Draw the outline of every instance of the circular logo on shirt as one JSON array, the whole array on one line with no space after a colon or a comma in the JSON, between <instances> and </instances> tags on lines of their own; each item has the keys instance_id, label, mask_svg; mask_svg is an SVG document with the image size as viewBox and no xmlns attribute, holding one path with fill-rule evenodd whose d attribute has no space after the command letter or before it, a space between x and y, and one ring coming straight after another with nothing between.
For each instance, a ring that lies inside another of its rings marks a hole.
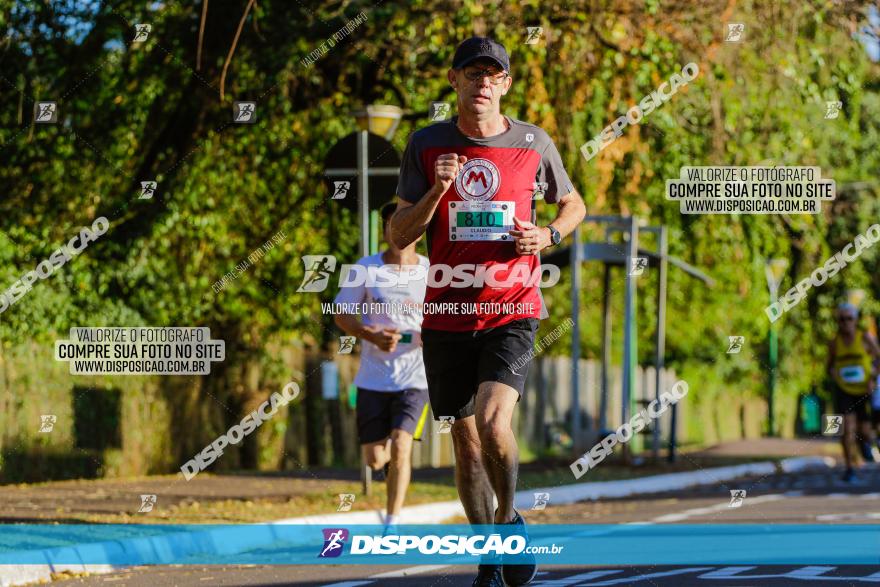
<instances>
[{"instance_id":1,"label":"circular logo on shirt","mask_svg":"<svg viewBox=\"0 0 880 587\"><path fill-rule=\"evenodd\" d=\"M486 159L479 158L469 160L464 164L455 181L456 191L461 198L472 201L483 201L491 199L497 193L500 183L500 177L498 168L494 163Z\"/></svg>"}]
</instances>

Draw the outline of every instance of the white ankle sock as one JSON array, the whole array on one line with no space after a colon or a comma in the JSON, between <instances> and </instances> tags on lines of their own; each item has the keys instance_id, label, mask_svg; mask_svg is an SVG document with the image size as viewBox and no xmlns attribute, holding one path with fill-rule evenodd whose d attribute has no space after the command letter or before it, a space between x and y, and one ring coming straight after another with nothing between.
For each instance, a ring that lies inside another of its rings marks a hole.
<instances>
[{"instance_id":1,"label":"white ankle sock","mask_svg":"<svg viewBox=\"0 0 880 587\"><path fill-rule=\"evenodd\" d=\"M399 515L386 515L385 520L385 525L397 525L399 522Z\"/></svg>"}]
</instances>

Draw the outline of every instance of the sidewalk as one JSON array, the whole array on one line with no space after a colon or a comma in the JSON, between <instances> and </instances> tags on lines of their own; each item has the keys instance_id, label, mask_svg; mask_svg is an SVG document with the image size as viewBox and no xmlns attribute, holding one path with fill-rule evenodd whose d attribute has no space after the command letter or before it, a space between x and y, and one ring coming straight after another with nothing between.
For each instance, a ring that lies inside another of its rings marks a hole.
<instances>
[{"instance_id":1,"label":"sidewalk","mask_svg":"<svg viewBox=\"0 0 880 587\"><path fill-rule=\"evenodd\" d=\"M368 498L361 495L358 472L351 469L316 469L307 471L211 475L203 473L187 483L180 474L128 479L87 480L0 486L0 523L231 523L264 522L298 516L335 513L341 492L356 494L353 511L370 511L384 507L384 483L376 483L374 495ZM764 459L775 460L785 457L837 455L840 447L833 441L757 439L731 442L695 452L682 452L674 465L647 463L638 467L626 467L609 460L577 481L570 472L568 460L547 460L521 465L518 490L535 491L544 487L558 487L575 483L619 480L723 466L733 466ZM458 499L451 468L415 470L407 505L427 504ZM142 504L141 495L156 495L156 503L150 512L137 513Z\"/></svg>"},{"instance_id":2,"label":"sidewalk","mask_svg":"<svg viewBox=\"0 0 880 587\"><path fill-rule=\"evenodd\" d=\"M821 439L796 439L760 438L732 441L701 450L691 454L706 457L717 457L722 456L735 457L739 456L766 457L820 456L828 456L840 458L842 454L839 440L835 438Z\"/></svg>"}]
</instances>

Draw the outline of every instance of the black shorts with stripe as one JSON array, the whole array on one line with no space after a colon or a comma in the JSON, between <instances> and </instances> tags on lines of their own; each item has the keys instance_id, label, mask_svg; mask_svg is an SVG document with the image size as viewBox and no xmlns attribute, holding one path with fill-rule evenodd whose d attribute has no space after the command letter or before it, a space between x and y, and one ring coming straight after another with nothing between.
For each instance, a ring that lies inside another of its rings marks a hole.
<instances>
[{"instance_id":1,"label":"black shorts with stripe","mask_svg":"<svg viewBox=\"0 0 880 587\"><path fill-rule=\"evenodd\" d=\"M356 412L358 434L360 443L365 444L382 441L390 436L393 429L401 429L413 435L428 399L427 390L413 388L400 391L375 391L357 387Z\"/></svg>"},{"instance_id":2,"label":"black shorts with stripe","mask_svg":"<svg viewBox=\"0 0 880 587\"><path fill-rule=\"evenodd\" d=\"M442 331L430 329L422 329L423 353L432 411L435 420L450 416L459 419L474 415L474 402L479 385L484 382L499 382L513 387L521 397L525 384L539 320L534 318L518 319L497 327L465 332Z\"/></svg>"}]
</instances>

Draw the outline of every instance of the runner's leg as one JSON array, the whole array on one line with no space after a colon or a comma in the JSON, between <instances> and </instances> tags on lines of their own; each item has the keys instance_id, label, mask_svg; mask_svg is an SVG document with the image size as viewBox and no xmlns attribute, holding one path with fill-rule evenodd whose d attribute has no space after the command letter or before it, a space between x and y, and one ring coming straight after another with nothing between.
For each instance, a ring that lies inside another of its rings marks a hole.
<instances>
[{"instance_id":1,"label":"runner's leg","mask_svg":"<svg viewBox=\"0 0 880 587\"><path fill-rule=\"evenodd\" d=\"M849 412L844 414L844 433L842 438L844 457L847 469L852 469L856 463L856 456L857 452L853 452L855 448L856 438L857 417L854 412Z\"/></svg>"},{"instance_id":2,"label":"runner's leg","mask_svg":"<svg viewBox=\"0 0 880 587\"><path fill-rule=\"evenodd\" d=\"M391 429L391 405L394 397L387 393L364 389L359 387L357 395L356 414L358 437L361 444L364 463L374 471L380 470L390 459L389 451L387 446Z\"/></svg>"},{"instance_id":3,"label":"runner's leg","mask_svg":"<svg viewBox=\"0 0 880 587\"><path fill-rule=\"evenodd\" d=\"M517 390L510 386L499 382L484 382L480 385L476 400L476 421L482 449L482 460L490 483L498 501L498 507L494 519L494 523L507 523L514 517L513 505L518 471L518 448L515 436L511 428L513 410L519 398Z\"/></svg>"},{"instance_id":4,"label":"runner's leg","mask_svg":"<svg viewBox=\"0 0 880 587\"><path fill-rule=\"evenodd\" d=\"M390 457L387 445L387 438L383 440L366 444L362 444L362 448L364 461L369 467L375 471L379 470L389 461Z\"/></svg>"},{"instance_id":5,"label":"runner's leg","mask_svg":"<svg viewBox=\"0 0 880 587\"><path fill-rule=\"evenodd\" d=\"M391 435L390 465L386 484L387 488L387 515L399 516L411 476L411 456L413 441L412 434L404 430L394 428Z\"/></svg>"},{"instance_id":6,"label":"runner's leg","mask_svg":"<svg viewBox=\"0 0 880 587\"><path fill-rule=\"evenodd\" d=\"M466 513L468 519L471 524L491 524L493 520L493 498L492 489L483 464L481 445L474 415L457 420L453 423L451 431L456 462L455 469L455 478L459 496Z\"/></svg>"},{"instance_id":7,"label":"runner's leg","mask_svg":"<svg viewBox=\"0 0 880 587\"><path fill-rule=\"evenodd\" d=\"M871 417L869 410L871 399L870 395L866 395L861 402L857 411L857 419L859 424L861 440L865 447L864 452L864 459L869 462L874 462L875 458L874 450L875 438Z\"/></svg>"},{"instance_id":8,"label":"runner's leg","mask_svg":"<svg viewBox=\"0 0 880 587\"><path fill-rule=\"evenodd\" d=\"M396 521L400 513L411 476L411 458L413 447L413 436L428 398L427 390L411 389L407 389L394 393L391 405L390 431L390 461L386 483L387 491L386 520Z\"/></svg>"}]
</instances>

